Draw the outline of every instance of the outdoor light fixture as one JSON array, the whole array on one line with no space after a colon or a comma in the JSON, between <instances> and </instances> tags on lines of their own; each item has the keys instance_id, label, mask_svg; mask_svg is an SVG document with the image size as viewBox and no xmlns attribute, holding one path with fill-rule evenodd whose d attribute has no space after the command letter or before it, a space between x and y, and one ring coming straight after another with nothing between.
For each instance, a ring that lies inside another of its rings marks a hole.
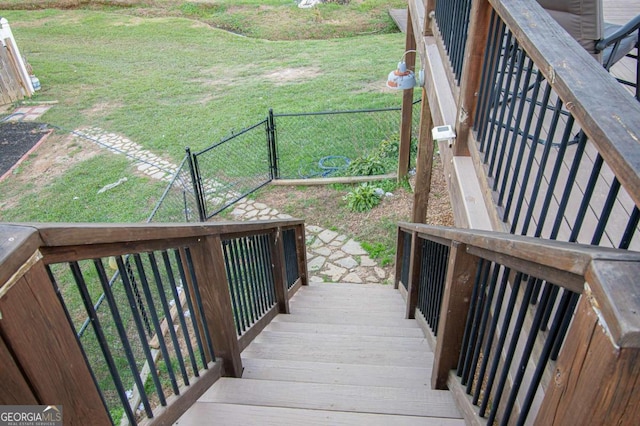
<instances>
[{"instance_id":1,"label":"outdoor light fixture","mask_svg":"<svg viewBox=\"0 0 640 426\"><path fill-rule=\"evenodd\" d=\"M413 89L416 85L421 86L423 79L423 70L420 71L417 79L414 72L408 69L405 61L403 60L408 53L415 53L415 50L408 50L403 55L400 62L398 64L397 69L389 73L387 81L387 87L398 90Z\"/></svg>"}]
</instances>

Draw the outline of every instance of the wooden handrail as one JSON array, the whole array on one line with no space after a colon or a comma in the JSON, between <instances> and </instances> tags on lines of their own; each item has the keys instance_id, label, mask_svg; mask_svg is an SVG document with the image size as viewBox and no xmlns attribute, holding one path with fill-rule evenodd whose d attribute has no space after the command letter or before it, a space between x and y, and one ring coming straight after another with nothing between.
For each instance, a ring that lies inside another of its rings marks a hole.
<instances>
[{"instance_id":1,"label":"wooden handrail","mask_svg":"<svg viewBox=\"0 0 640 426\"><path fill-rule=\"evenodd\" d=\"M155 417L144 424L171 424L221 375L241 376L243 371L240 352L270 321L278 312L288 312L288 300L296 290L287 290L286 278L282 276L284 256L281 234L285 230L296 230L296 251L304 250L304 224L303 220L286 220L192 224L0 224L0 362L5 366L0 373L0 382L15 384L15 389L0 393L0 403L11 404L55 403L65 405L65 423L84 424L88 422L107 423L109 416L85 359L72 326L56 293L47 265L116 256L123 279L125 274L120 256L155 251L175 250L194 262L183 278L193 299L194 283L198 283L198 302L202 304L203 316L196 305L191 315L206 323L206 338L211 340L217 360L212 360L205 344L208 367L200 372L200 378L191 378L192 383L180 391L180 398L169 397L170 405L155 412ZM223 240L241 239L254 235L262 236L265 248L270 247L275 279L276 306L261 314L238 336L234 322L234 313L227 278ZM297 253L299 277L297 286L307 284L305 254ZM46 369L41 368L44 357L48 360ZM32 342L41 342L40 346L32 348ZM183 257L183 268L187 269L187 260ZM201 322L197 324L202 335Z\"/></svg>"},{"instance_id":2,"label":"wooden handrail","mask_svg":"<svg viewBox=\"0 0 640 426\"><path fill-rule=\"evenodd\" d=\"M518 0L510 1L488 0L503 20L513 31L516 37L567 107L578 121L584 131L598 148L600 154L613 170L616 176L632 197L636 205L640 205L640 151L638 147L640 140L640 105L602 66L594 66L594 59L565 31L549 15L535 0Z\"/></svg>"},{"instance_id":3,"label":"wooden handrail","mask_svg":"<svg viewBox=\"0 0 640 426\"><path fill-rule=\"evenodd\" d=\"M582 423L592 417L607 424L626 418L625 410L640 402L640 387L635 385L640 371L637 366L640 356L640 301L636 281L640 271L640 253L491 232L448 228L418 224L401 223L398 228L405 238L413 238L412 250L417 250L415 239L429 240L450 248L436 340L432 384L434 388L444 389L448 386L460 387L452 370L456 367L461 350L465 325L474 283L478 278L480 262L493 262L518 273L541 279L582 296L553 372L548 370L541 384L546 393L537 413L537 424L562 424L570 419ZM414 293L407 291L407 307L415 307ZM469 407L462 390L455 390L463 407ZM595 390L600 388L608 395L603 405L597 400L603 397ZM409 288L422 278L410 276ZM418 270L412 252L410 268ZM467 410L470 416L476 416L473 410ZM502 304L497 298L495 303Z\"/></svg>"}]
</instances>

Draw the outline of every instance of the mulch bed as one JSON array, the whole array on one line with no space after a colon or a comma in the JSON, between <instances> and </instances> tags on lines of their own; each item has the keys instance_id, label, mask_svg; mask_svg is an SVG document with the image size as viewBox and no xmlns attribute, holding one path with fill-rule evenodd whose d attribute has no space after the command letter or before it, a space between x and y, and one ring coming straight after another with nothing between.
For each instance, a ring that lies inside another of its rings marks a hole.
<instances>
[{"instance_id":1,"label":"mulch bed","mask_svg":"<svg viewBox=\"0 0 640 426\"><path fill-rule=\"evenodd\" d=\"M51 129L45 124L33 122L7 122L5 123L0 123L0 180L5 177L5 174L10 171L13 167L21 162L35 145L50 133Z\"/></svg>"}]
</instances>

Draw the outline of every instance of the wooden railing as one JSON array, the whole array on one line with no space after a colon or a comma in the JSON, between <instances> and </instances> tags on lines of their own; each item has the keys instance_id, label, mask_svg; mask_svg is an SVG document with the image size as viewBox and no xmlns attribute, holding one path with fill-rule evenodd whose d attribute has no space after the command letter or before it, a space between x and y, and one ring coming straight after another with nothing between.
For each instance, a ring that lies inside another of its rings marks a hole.
<instances>
[{"instance_id":1,"label":"wooden railing","mask_svg":"<svg viewBox=\"0 0 640 426\"><path fill-rule=\"evenodd\" d=\"M450 148L445 142L439 145L452 195L457 225L475 228L477 216L468 202L483 200L487 210L487 228L524 235L621 248L640 249L640 156L638 148L640 137L640 103L533 0L504 1L486 0L468 2L408 0L416 46L426 70L425 92L429 108L423 115L425 134L421 139L425 144L430 141L430 118L434 125L455 124L457 137ZM477 193L468 185L471 169L477 178Z\"/></svg>"},{"instance_id":2,"label":"wooden railing","mask_svg":"<svg viewBox=\"0 0 640 426\"><path fill-rule=\"evenodd\" d=\"M288 313L288 300L299 287L307 284L304 223L297 220L182 225L4 224L0 226L0 377L0 404L15 405L45 404L62 405L65 424L167 424L171 424L221 375L240 377L242 373L241 350L279 313ZM88 315L92 327L79 335L78 330Z\"/></svg>"},{"instance_id":3,"label":"wooden railing","mask_svg":"<svg viewBox=\"0 0 640 426\"><path fill-rule=\"evenodd\" d=\"M407 288L408 317L415 317L422 325L435 350L432 378L433 388L452 390L467 421L473 424L574 424L634 424L640 401L640 304L636 282L640 269L640 253L484 231L463 230L404 223L399 225L399 239L410 239L410 253L398 257L398 269L405 267L402 263L409 261L408 283L401 283L399 274L395 286Z\"/></svg>"}]
</instances>

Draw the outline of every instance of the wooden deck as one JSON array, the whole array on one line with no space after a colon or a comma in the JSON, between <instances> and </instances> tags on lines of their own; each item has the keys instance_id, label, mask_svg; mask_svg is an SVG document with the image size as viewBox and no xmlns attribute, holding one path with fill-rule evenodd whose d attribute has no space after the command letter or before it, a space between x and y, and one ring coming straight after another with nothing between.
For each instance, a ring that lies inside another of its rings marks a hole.
<instances>
[{"instance_id":1,"label":"wooden deck","mask_svg":"<svg viewBox=\"0 0 640 426\"><path fill-rule=\"evenodd\" d=\"M301 288L291 300L291 314L278 316L242 353L244 372L242 379L221 378L175 423L180 426L209 424L238 425L256 424L267 425L444 425L464 425L450 392L431 390L430 379L433 354L416 321L404 319L405 305L401 294L391 287L341 284L315 284Z\"/></svg>"}]
</instances>

